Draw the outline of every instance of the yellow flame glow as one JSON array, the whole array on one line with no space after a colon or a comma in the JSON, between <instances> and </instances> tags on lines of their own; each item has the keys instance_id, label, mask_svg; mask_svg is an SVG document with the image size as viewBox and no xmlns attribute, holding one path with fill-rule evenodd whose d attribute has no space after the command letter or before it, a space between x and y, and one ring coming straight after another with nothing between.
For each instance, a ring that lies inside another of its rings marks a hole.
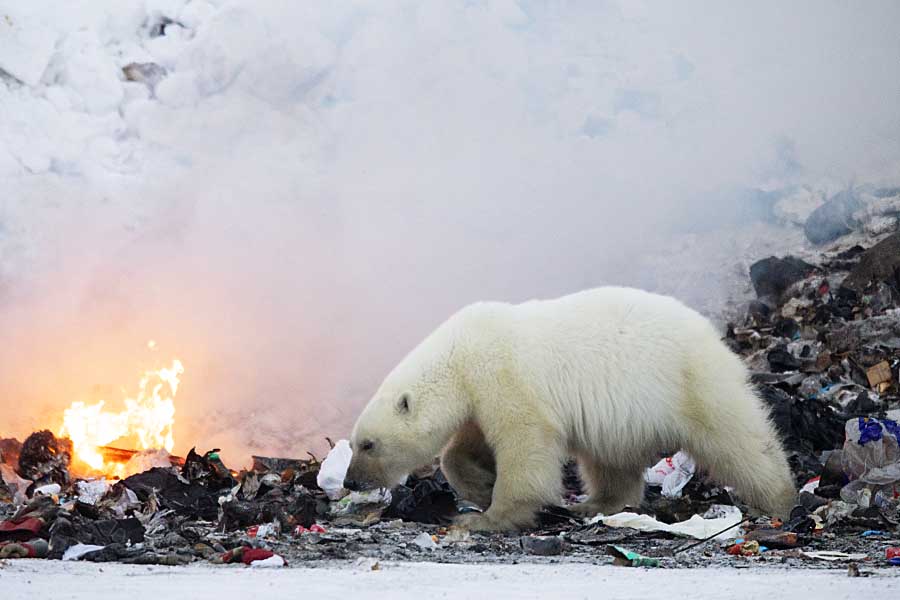
<instances>
[{"instance_id":1,"label":"yellow flame glow","mask_svg":"<svg viewBox=\"0 0 900 600\"><path fill-rule=\"evenodd\" d=\"M138 446L136 450L164 449L170 452L174 446L173 428L175 411L174 400L180 380L179 376L184 372L183 364L175 358L171 367L146 372L140 380L137 397L124 399L125 409L119 412L104 410L104 400L88 406L83 402L74 402L64 412L60 435L70 438L73 444L74 458L86 464L95 470L112 475L121 475L123 464L107 465L99 449L120 438L133 436Z\"/></svg>"}]
</instances>

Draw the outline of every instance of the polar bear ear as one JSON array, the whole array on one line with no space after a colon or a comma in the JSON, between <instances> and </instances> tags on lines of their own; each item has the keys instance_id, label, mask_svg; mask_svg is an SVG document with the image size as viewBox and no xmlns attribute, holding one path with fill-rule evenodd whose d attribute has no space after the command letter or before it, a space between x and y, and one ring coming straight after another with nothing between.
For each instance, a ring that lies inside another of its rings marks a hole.
<instances>
[{"instance_id":1,"label":"polar bear ear","mask_svg":"<svg viewBox=\"0 0 900 600\"><path fill-rule=\"evenodd\" d=\"M405 414L410 411L410 395L407 391L399 396L396 406L398 413Z\"/></svg>"}]
</instances>

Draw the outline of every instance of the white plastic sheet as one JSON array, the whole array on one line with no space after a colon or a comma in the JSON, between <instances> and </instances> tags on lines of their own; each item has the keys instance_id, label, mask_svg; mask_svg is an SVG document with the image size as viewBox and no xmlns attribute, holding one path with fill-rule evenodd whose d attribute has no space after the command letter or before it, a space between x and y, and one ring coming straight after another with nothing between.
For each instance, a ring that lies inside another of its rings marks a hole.
<instances>
[{"instance_id":1,"label":"white plastic sheet","mask_svg":"<svg viewBox=\"0 0 900 600\"><path fill-rule=\"evenodd\" d=\"M105 547L103 546L79 543L69 547L63 554L62 560L67 561L78 560L87 553L102 549Z\"/></svg>"},{"instance_id":2,"label":"white plastic sheet","mask_svg":"<svg viewBox=\"0 0 900 600\"><path fill-rule=\"evenodd\" d=\"M698 539L704 539L731 526L732 528L713 538L719 540L733 539L740 536L740 530L738 526L744 518L741 512L737 507L721 505L713 505L707 515L722 515L711 518L706 518L696 514L686 521L670 524L663 523L650 516L629 512L623 512L608 516L598 515L592 518L588 523L600 523L612 527L626 527L644 531L661 531Z\"/></svg>"}]
</instances>

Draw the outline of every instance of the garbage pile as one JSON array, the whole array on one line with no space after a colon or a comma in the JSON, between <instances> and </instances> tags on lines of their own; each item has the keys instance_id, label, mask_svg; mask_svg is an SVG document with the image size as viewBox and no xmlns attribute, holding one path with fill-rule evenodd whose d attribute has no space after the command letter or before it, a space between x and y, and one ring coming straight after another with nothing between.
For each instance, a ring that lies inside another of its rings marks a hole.
<instances>
[{"instance_id":1,"label":"garbage pile","mask_svg":"<svg viewBox=\"0 0 900 600\"><path fill-rule=\"evenodd\" d=\"M350 557L343 538L334 538L333 534L352 536L362 532L358 528L392 520L395 532L403 521L434 525L449 525L457 512L457 497L436 465L410 478L404 486L372 493L348 493L340 487L350 456L347 440L338 443L323 463L312 456L304 460L254 456L251 469L235 473L223 464L216 449L199 455L193 448L185 458L167 466L156 466L121 480L83 480L70 478L71 443L44 430L33 434L22 444L10 439L0 441L0 558L42 558L147 564L185 564L199 559L225 563L238 562L255 566L282 566L288 555L311 559ZM342 539L339 547L333 545L334 539Z\"/></svg>"},{"instance_id":2,"label":"garbage pile","mask_svg":"<svg viewBox=\"0 0 900 600\"><path fill-rule=\"evenodd\" d=\"M59 468L69 463L71 447L45 430L30 436L24 445L4 439L3 485L14 490L0 505L0 558L40 558L138 564L182 565L197 561L265 567L354 559L362 569L379 568L382 561L423 560L490 562L509 556L516 560L539 560L547 556L596 561L599 546L625 541L634 544L680 541L680 535L696 538L741 520L740 509L721 506L680 524L665 524L645 515L613 515L608 520L584 523L563 507L547 507L540 515L540 528L524 535L475 533L452 526L453 518L462 512L479 509L460 500L435 463L412 475L403 486L363 493L349 492L341 487L352 455L347 440L337 442L324 460L253 457L252 468L237 473L224 466L216 449L200 454L193 450L168 466L156 466L121 480L77 480ZM683 467L674 479L669 471L667 492L672 498L690 483L689 457L679 455L658 465L656 476L673 464ZM581 500L581 484L571 464L565 467L563 475L569 501ZM33 462L26 448L49 460ZM634 564L646 565L660 561L635 559Z\"/></svg>"},{"instance_id":3,"label":"garbage pile","mask_svg":"<svg viewBox=\"0 0 900 600\"><path fill-rule=\"evenodd\" d=\"M808 567L840 565L862 575L858 565L900 565L900 233L900 190L843 191L811 213L803 226L811 243L833 245L802 256L770 257L752 264L748 273L757 296L740 319L728 325L725 340L746 361L787 448L799 491L796 507L787 522L755 515L729 490L708 479L683 451L664 457L646 471L647 493L641 506L583 521L564 508L584 498L576 469L569 463L561 474L566 490L560 506L545 508L535 531L491 534L470 532L451 524L459 513L481 509L460 500L436 464L426 466L397 488L363 493L345 491L341 486L352 454L346 439L335 443L325 460L253 456L251 468L237 472L225 467L216 449L200 454L193 449L182 459L162 454L142 456L142 471L121 480L75 479L70 472L72 444L48 431L35 432L23 442L0 438L0 559L29 558L177 565L198 561L269 568L347 559L362 569L378 569L383 561L430 560L453 562L572 560L609 563L629 567L652 567L776 563Z\"/></svg>"},{"instance_id":4,"label":"garbage pile","mask_svg":"<svg viewBox=\"0 0 900 600\"><path fill-rule=\"evenodd\" d=\"M768 257L750 266L750 279L758 297L749 306L742 322L728 324L726 342L744 358L789 452L791 467L800 490L796 514L806 522L807 534L862 535L896 540L900 535L900 454L897 441L900 436L900 285L900 189L869 189L865 193L849 190L838 194L811 214L804 225L808 239L815 243L832 242L832 246L813 257ZM743 546L739 553L751 552Z\"/></svg>"},{"instance_id":5,"label":"garbage pile","mask_svg":"<svg viewBox=\"0 0 900 600\"><path fill-rule=\"evenodd\" d=\"M896 456L876 446L892 438L900 412L900 385L898 379L900 356L900 232L891 233L867 249L859 245L823 253L817 265L792 257L771 257L755 263L749 271L759 299L750 305L744 323L729 325L726 338L732 349L743 355L791 455L791 465L800 486L819 476L817 495L868 504L859 497L860 484L847 485L861 477L872 479L852 463L864 462L871 468L890 468ZM877 485L871 481L867 490L875 504L886 507L896 496L886 473Z\"/></svg>"}]
</instances>

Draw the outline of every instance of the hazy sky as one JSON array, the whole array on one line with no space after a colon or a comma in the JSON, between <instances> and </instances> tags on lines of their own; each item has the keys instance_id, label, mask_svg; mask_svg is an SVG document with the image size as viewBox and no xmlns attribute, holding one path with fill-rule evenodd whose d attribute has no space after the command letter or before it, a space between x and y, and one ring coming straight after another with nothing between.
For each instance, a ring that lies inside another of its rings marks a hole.
<instances>
[{"instance_id":1,"label":"hazy sky","mask_svg":"<svg viewBox=\"0 0 900 600\"><path fill-rule=\"evenodd\" d=\"M186 367L177 405L176 450L221 445L236 462L250 451L301 454L325 435L342 436L386 372L421 338L461 305L484 298L518 301L612 283L649 286L701 307L718 292L715 276L750 246L720 232L746 212L747 189L805 184L829 190L858 181L897 182L900 167L900 2L440 2L148 1L143 8L114 1L21 3L0 0L0 10L51 41L42 83L31 87L0 79L0 390L5 432L22 436L36 426L54 426L60 408L77 399L118 401L123 387L134 389L141 370L180 358ZM159 63L168 74L151 95L142 84L123 82L119 68L132 61ZM692 261L669 259L687 232L713 250ZM162 37L149 36L161 16L174 20Z\"/></svg>"}]
</instances>

